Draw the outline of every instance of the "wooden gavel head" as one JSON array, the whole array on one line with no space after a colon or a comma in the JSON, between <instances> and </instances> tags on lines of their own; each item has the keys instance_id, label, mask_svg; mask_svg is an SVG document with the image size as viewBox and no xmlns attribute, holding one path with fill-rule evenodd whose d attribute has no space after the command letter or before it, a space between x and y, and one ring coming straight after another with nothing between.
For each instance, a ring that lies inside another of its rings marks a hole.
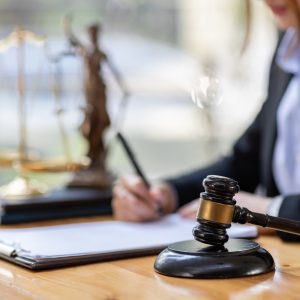
<instances>
[{"instance_id":1,"label":"wooden gavel head","mask_svg":"<svg viewBox=\"0 0 300 300\"><path fill-rule=\"evenodd\" d=\"M200 194L200 203L197 215L197 222L200 224L193 228L193 233L195 240L208 244L223 246L228 240L226 229L230 227L234 214L236 201L233 198L235 194L239 191L239 186L236 180L225 177L213 175L210 175L203 180L204 192Z\"/></svg>"}]
</instances>

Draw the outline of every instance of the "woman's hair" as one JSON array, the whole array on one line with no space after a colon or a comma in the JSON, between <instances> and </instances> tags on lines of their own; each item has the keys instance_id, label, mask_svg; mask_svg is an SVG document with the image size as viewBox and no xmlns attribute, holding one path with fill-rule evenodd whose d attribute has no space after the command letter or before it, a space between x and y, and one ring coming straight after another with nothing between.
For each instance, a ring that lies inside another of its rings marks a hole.
<instances>
[{"instance_id":1,"label":"woman's hair","mask_svg":"<svg viewBox=\"0 0 300 300\"><path fill-rule=\"evenodd\" d=\"M245 22L245 33L240 53L243 54L245 51L249 43L251 30L252 11L252 8L250 0L245 0L244 4Z\"/></svg>"},{"instance_id":2,"label":"woman's hair","mask_svg":"<svg viewBox=\"0 0 300 300\"><path fill-rule=\"evenodd\" d=\"M297 0L287 0L288 4L295 14L296 18L296 23L297 21L296 27L298 34L298 45L300 42L300 8L298 3L297 5Z\"/></svg>"},{"instance_id":3,"label":"woman's hair","mask_svg":"<svg viewBox=\"0 0 300 300\"><path fill-rule=\"evenodd\" d=\"M245 53L244 52L248 45L250 39L251 33L252 10L251 0L245 0L244 4L245 10L245 34L242 47L241 53ZM298 33L298 37L297 41L294 42L297 43L293 46L296 47L300 44L300 9L299 5L296 0L287 0L287 2L289 6L293 11L296 17L296 29Z\"/></svg>"}]
</instances>

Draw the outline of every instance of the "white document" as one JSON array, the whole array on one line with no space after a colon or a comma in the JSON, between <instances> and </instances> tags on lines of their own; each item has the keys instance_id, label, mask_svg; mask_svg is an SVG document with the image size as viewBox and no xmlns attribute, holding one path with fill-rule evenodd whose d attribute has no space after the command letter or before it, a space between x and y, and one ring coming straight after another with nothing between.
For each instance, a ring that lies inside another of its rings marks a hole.
<instances>
[{"instance_id":1,"label":"white document","mask_svg":"<svg viewBox=\"0 0 300 300\"><path fill-rule=\"evenodd\" d=\"M159 221L146 223L133 223L116 221L96 222L40 227L20 229L0 229L0 245L8 245L14 248L17 256L35 259L67 257L90 254L113 253L123 252L134 250L154 248L163 248L172 243L187 240L193 240L192 229L198 223L194 220L183 219L178 214L174 214L165 217ZM230 237L257 237L257 230L255 226L233 224L228 231Z\"/></svg>"}]
</instances>

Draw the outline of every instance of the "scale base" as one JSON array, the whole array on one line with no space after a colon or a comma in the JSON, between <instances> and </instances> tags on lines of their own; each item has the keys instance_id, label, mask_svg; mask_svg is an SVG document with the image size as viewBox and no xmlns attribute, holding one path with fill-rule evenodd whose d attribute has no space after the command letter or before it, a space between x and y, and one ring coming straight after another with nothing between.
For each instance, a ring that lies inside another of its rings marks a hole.
<instances>
[{"instance_id":1,"label":"scale base","mask_svg":"<svg viewBox=\"0 0 300 300\"><path fill-rule=\"evenodd\" d=\"M24 176L20 176L16 178L6 185L0 187L0 197L4 199L11 200L20 200L25 199L29 197L39 196L45 194L47 191L47 187L43 184L33 179L30 179Z\"/></svg>"},{"instance_id":2,"label":"scale base","mask_svg":"<svg viewBox=\"0 0 300 300\"><path fill-rule=\"evenodd\" d=\"M274 270L274 261L269 252L262 248L255 242L242 239L230 239L223 247L219 246L212 246L193 240L180 242L169 245L166 249L161 252L157 258L154 266L156 271L161 274L168 276L190 278L230 278L256 275L266 273Z\"/></svg>"}]
</instances>

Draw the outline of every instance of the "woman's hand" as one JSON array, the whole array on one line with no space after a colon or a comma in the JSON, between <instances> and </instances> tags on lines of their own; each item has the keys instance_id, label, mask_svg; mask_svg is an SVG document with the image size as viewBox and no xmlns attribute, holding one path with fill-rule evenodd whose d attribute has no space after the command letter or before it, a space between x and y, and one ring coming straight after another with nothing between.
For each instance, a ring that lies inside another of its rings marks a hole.
<instances>
[{"instance_id":1,"label":"woman's hand","mask_svg":"<svg viewBox=\"0 0 300 300\"><path fill-rule=\"evenodd\" d=\"M234 198L237 202L237 205L241 207L245 207L254 212L263 213L261 214L266 214L269 207L272 201L272 198L270 198L250 193L241 191L240 192L236 194Z\"/></svg>"},{"instance_id":2,"label":"woman's hand","mask_svg":"<svg viewBox=\"0 0 300 300\"><path fill-rule=\"evenodd\" d=\"M266 214L269 206L271 204L272 198L269 198L249 193L241 191L239 193L235 195L235 200L237 201L237 205L244 207L244 206L250 210L256 212ZM197 199L181 207L178 211L179 212L181 216L188 218L196 218L197 211L199 206L199 199Z\"/></svg>"},{"instance_id":3,"label":"woman's hand","mask_svg":"<svg viewBox=\"0 0 300 300\"><path fill-rule=\"evenodd\" d=\"M162 182L151 185L149 190L140 177L134 175L122 177L116 186L114 187L113 194L112 204L114 217L119 220L138 222L155 220L161 217L162 213L167 214L173 212L176 207L176 196L172 188L169 184Z\"/></svg>"},{"instance_id":4,"label":"woman's hand","mask_svg":"<svg viewBox=\"0 0 300 300\"><path fill-rule=\"evenodd\" d=\"M197 213L199 206L199 199L196 199L181 207L178 211L178 212L182 217L192 219L196 219L197 215Z\"/></svg>"},{"instance_id":5,"label":"woman's hand","mask_svg":"<svg viewBox=\"0 0 300 300\"><path fill-rule=\"evenodd\" d=\"M246 207L252 211L261 213L266 214L269 206L272 200L271 198L264 197L249 193L241 191L235 196L235 200L237 200L237 205L242 207ZM200 200L197 199L185 205L180 208L178 212L182 217L192 219L196 219ZM269 228L265 228L258 226L258 230L260 234L268 235L275 234L274 230Z\"/></svg>"}]
</instances>

